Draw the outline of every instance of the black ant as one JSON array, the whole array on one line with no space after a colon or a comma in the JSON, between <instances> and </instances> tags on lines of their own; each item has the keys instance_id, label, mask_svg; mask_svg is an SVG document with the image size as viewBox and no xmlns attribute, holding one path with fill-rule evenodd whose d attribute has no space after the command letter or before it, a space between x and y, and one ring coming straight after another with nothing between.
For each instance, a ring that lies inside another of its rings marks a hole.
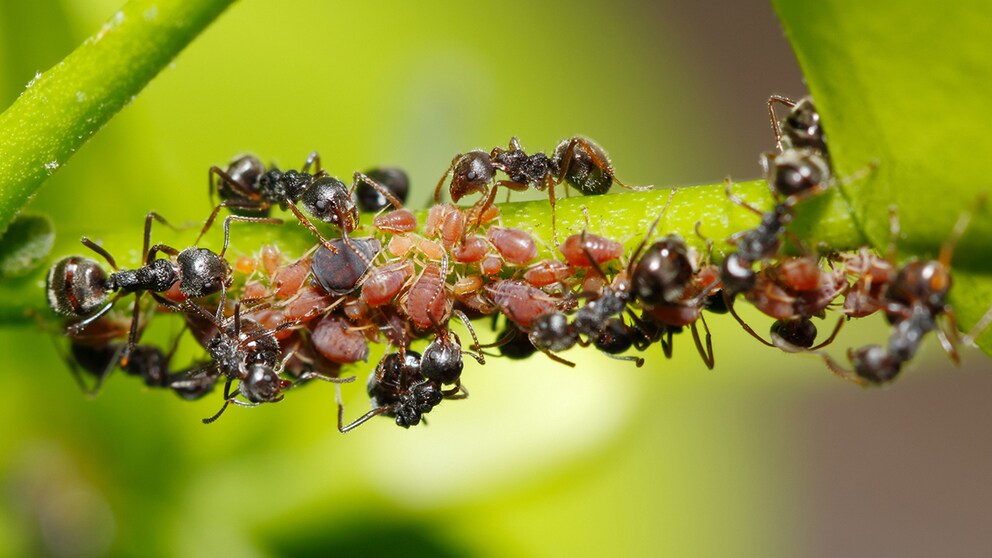
<instances>
[{"instance_id":1,"label":"black ant","mask_svg":"<svg viewBox=\"0 0 992 558\"><path fill-rule=\"evenodd\" d=\"M220 180L216 186L223 201L216 206L201 231L201 236L207 231L221 209L227 207L256 211L265 211L275 205L288 209L326 246L330 247L329 242L299 209L297 202L312 216L320 221L337 226L345 238L359 226L358 209L352 195L361 182L378 192L397 208L402 207L402 203L386 188L363 173L355 171L350 189L337 178L330 176L320 168L320 158L318 152L312 152L300 171L292 170L282 171L275 167L266 169L259 159L250 155L243 156L232 162L227 171L215 166L210 168L208 178L211 197L215 187L214 176ZM315 167L316 173L310 173L311 166Z\"/></svg>"},{"instance_id":2,"label":"black ant","mask_svg":"<svg viewBox=\"0 0 992 558\"><path fill-rule=\"evenodd\" d=\"M342 434L350 431L376 416L383 415L395 418L396 425L406 428L420 424L424 414L428 413L445 398L439 380L426 380L421 373L421 354L408 349L403 349L398 352L386 353L368 379L367 390L373 409L349 424L344 424L344 408L339 387L337 391L338 417L338 429Z\"/></svg>"},{"instance_id":3,"label":"black ant","mask_svg":"<svg viewBox=\"0 0 992 558\"><path fill-rule=\"evenodd\" d=\"M190 380L202 377L223 375L226 379L224 391L224 404L216 414L202 420L206 425L218 419L230 404L253 407L263 403L282 401L284 391L304 381L316 378L335 383L345 383L353 381L354 377L339 379L312 372L302 373L295 382L280 378L279 371L292 352L280 362L281 350L275 334L282 330L297 326L295 322L286 322L271 330L250 319L241 319L239 303L235 305L234 313L230 320L220 320L194 303L186 301L180 307L195 319L211 322L216 329L216 335L206 343L206 349L212 361L188 373ZM231 386L234 381L240 382L232 393ZM246 401L238 399L240 394Z\"/></svg>"},{"instance_id":4,"label":"black ant","mask_svg":"<svg viewBox=\"0 0 992 558\"><path fill-rule=\"evenodd\" d=\"M406 201L409 190L409 178L404 170L394 167L381 167L368 170L364 174L390 192L402 205ZM368 213L378 212L393 204L383 193L364 182L360 182L355 192L355 199L360 211ZM401 207L392 206L396 209L401 209Z\"/></svg>"},{"instance_id":5,"label":"black ant","mask_svg":"<svg viewBox=\"0 0 992 558\"><path fill-rule=\"evenodd\" d=\"M507 150L497 146L488 153L478 150L456 155L436 186L434 197L436 204L441 202L441 191L448 176L452 175L449 191L452 201L456 203L463 197L475 193L482 193L483 197L476 203L478 216L493 204L499 186L515 191L524 191L530 188L548 192L552 213L553 236L557 245L555 210L556 200L554 190L557 185L565 182L585 195L605 194L610 188L614 181L622 187L633 190L648 190L652 187L629 186L619 180L606 153L598 144L587 138L575 137L560 142L551 156L541 152L530 155L523 150L517 138L512 137ZM496 170L503 172L509 179L495 181Z\"/></svg>"},{"instance_id":6,"label":"black ant","mask_svg":"<svg viewBox=\"0 0 992 558\"><path fill-rule=\"evenodd\" d=\"M946 300L953 282L950 270L951 260L957 243L967 228L973 216L984 204L987 196L982 194L971 210L961 215L941 249L937 259L924 261L914 259L903 265L884 291L882 301L887 320L894 328L886 347L870 345L848 350L848 357L854 369L853 373L843 368L825 353L820 353L830 370L845 379L859 383L882 384L896 379L905 363L912 359L926 334L934 330L943 348L956 364L960 359L957 350L957 323L955 314ZM989 323L984 316L962 340L971 343ZM890 213L890 233L894 239L898 234L898 222L894 207ZM942 316L946 318L945 325L937 322Z\"/></svg>"},{"instance_id":7,"label":"black ant","mask_svg":"<svg viewBox=\"0 0 992 558\"><path fill-rule=\"evenodd\" d=\"M828 152L825 136L820 121L820 116L814 105L811 97L807 96L798 101L794 101L783 96L771 95L768 101L769 116L776 139L776 146L781 151L788 149L811 149L825 156ZM789 113L781 124L776 116L774 107L777 102L790 109Z\"/></svg>"},{"instance_id":8,"label":"black ant","mask_svg":"<svg viewBox=\"0 0 992 558\"><path fill-rule=\"evenodd\" d=\"M49 305L57 314L81 319L67 327L67 335L75 336L106 314L122 295L134 293L135 299L130 334L121 361L126 366L128 356L137 342L140 307L139 300L142 292L167 293L177 286L179 291L173 295L183 299L201 297L224 291L230 286L232 278L230 265L224 258L229 242L231 221L280 224L281 220L231 215L224 220L224 244L219 254L205 248L190 247L180 251L163 244L149 247L153 219L171 227L166 220L152 211L145 220L142 254L144 266L134 269L119 269L115 259L109 252L86 237L81 238L81 243L104 258L114 271L108 275L94 260L78 256L69 256L55 263L49 271L46 289ZM175 261L155 257L159 251L175 257Z\"/></svg>"},{"instance_id":9,"label":"black ant","mask_svg":"<svg viewBox=\"0 0 992 558\"><path fill-rule=\"evenodd\" d=\"M471 334L476 349L475 353L462 350L460 340L456 334L450 331L447 324L436 328L435 338L424 350L421 356L420 369L420 374L428 380L437 382L442 385L454 385L453 389L443 392L444 397L452 399L468 397L467 391L461 383L460 378L464 365L462 355L466 354L470 355L481 365L486 364L478 339L469 319L464 313L456 309L451 312L460 319Z\"/></svg>"}]
</instances>

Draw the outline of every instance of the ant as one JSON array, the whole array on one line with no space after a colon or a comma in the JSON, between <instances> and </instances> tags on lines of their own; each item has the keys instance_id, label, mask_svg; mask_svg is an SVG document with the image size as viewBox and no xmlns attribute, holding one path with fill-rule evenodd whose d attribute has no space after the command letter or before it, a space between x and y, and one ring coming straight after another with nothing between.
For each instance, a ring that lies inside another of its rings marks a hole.
<instances>
[{"instance_id":1,"label":"ant","mask_svg":"<svg viewBox=\"0 0 992 558\"><path fill-rule=\"evenodd\" d=\"M447 324L437 327L435 338L424 350L421 356L420 367L420 374L428 380L436 382L442 385L455 385L453 389L441 392L445 398L456 399L468 397L468 393L459 379L464 366L462 355L466 354L470 355L481 365L486 364L477 336L467 316L459 310L455 309L451 312L460 319L468 330L474 341L476 352L462 351L461 342L457 335L449 330Z\"/></svg>"},{"instance_id":2,"label":"ant","mask_svg":"<svg viewBox=\"0 0 992 558\"><path fill-rule=\"evenodd\" d=\"M525 152L516 137L512 137L506 150L498 146L489 153L479 150L456 155L436 186L434 197L435 203L440 203L441 191L448 176L452 175L449 191L452 201L456 203L464 196L480 192L483 196L475 205L476 212L480 214L493 205L497 191L500 186L512 191L524 191L530 188L548 192L551 209L554 242L557 246L555 210L556 200L554 191L558 184L565 182L585 195L605 194L614 182L625 188L639 191L648 190L652 187L629 186L619 180L605 151L591 139L576 136L560 142L550 157L541 151L530 155ZM500 171L507 176L507 180L495 180L496 171Z\"/></svg>"},{"instance_id":3,"label":"ant","mask_svg":"<svg viewBox=\"0 0 992 558\"><path fill-rule=\"evenodd\" d=\"M81 319L67 328L67 335L75 336L106 314L124 294L135 293L135 299L130 334L121 361L125 366L129 355L137 342L141 294L146 291L153 293L172 293L173 297L181 299L198 298L225 291L232 282L231 267L224 257L229 244L230 223L234 221L279 224L282 220L231 215L224 219L224 241L220 254L194 246L180 251L163 244L150 245L152 220L171 226L164 218L153 212L146 214L142 253L144 265L135 269L120 269L114 257L106 250L86 237L82 237L81 243L101 256L115 270L108 275L96 261L80 256L69 256L55 263L49 271L46 289L49 305L57 314ZM175 261L156 258L158 251L175 257Z\"/></svg>"},{"instance_id":4,"label":"ant","mask_svg":"<svg viewBox=\"0 0 992 558\"><path fill-rule=\"evenodd\" d=\"M337 226L345 237L359 226L358 208L352 196L360 183L364 183L379 193L396 208L402 208L402 203L388 189L361 172L355 171L350 189L338 179L329 175L320 168L320 155L316 152L311 152L300 171L292 170L282 171L274 166L268 169L254 156L246 155L234 160L226 171L214 166L209 169L208 178L211 199L216 188L223 200L214 209L201 231L201 236L207 231L222 208L227 207L264 212L277 203L282 209L288 209L328 248L333 249L328 241L298 207L297 202L312 216L320 221ZM311 165L316 169L315 173L310 172ZM215 185L215 175L219 180Z\"/></svg>"},{"instance_id":5,"label":"ant","mask_svg":"<svg viewBox=\"0 0 992 558\"><path fill-rule=\"evenodd\" d=\"M378 167L366 171L365 175L380 185L393 195L401 204L406 202L409 189L409 179L405 171L396 167ZM392 205L392 201L382 193L365 182L360 182L355 192L355 199L360 211L368 213L378 212ZM392 206L397 210L402 207Z\"/></svg>"},{"instance_id":6,"label":"ant","mask_svg":"<svg viewBox=\"0 0 992 558\"><path fill-rule=\"evenodd\" d=\"M924 260L912 259L901 267L883 292L882 301L887 320L894 328L885 347L874 344L848 350L848 358L853 368L853 372L843 368L826 353L820 353L829 369L842 378L860 384L882 384L896 379L905 363L912 359L926 334L935 331L942 347L956 364L960 361L957 349L957 320L947 298L953 283L950 268L955 247L975 214L985 203L987 195L982 193L971 209L960 216L950 235L943 245L936 260ZM988 319L984 316L961 341L972 342L988 324ZM898 237L898 219L894 208L890 208L890 233L892 240ZM947 319L943 324L939 323L941 317Z\"/></svg>"},{"instance_id":7,"label":"ant","mask_svg":"<svg viewBox=\"0 0 992 558\"><path fill-rule=\"evenodd\" d=\"M776 146L781 151L788 149L811 149L825 156L828 152L826 140L820 121L820 117L810 96L804 97L798 101L777 95L771 95L768 100L768 110L771 123L776 139ZM781 104L790 109L788 116L780 124L775 112L775 103Z\"/></svg>"},{"instance_id":8,"label":"ant","mask_svg":"<svg viewBox=\"0 0 992 558\"><path fill-rule=\"evenodd\" d=\"M338 413L338 430L342 433L346 433L356 428L376 416L383 415L394 418L397 425L406 428L420 424L424 414L428 413L445 398L439 381L425 379L421 373L421 354L405 348L398 352L388 353L381 359L375 370L370 376L367 385L367 392L371 400L372 409L348 425L344 425L344 406L341 398L340 387L336 386Z\"/></svg>"},{"instance_id":9,"label":"ant","mask_svg":"<svg viewBox=\"0 0 992 558\"><path fill-rule=\"evenodd\" d=\"M230 404L252 407L264 403L282 401L284 391L304 381L315 378L334 383L345 383L353 381L355 377L343 378L334 378L315 372L305 372L294 381L283 380L278 373L292 353L287 354L280 363L281 350L275 335L280 331L297 326L295 322L286 322L273 329L268 329L253 320L241 318L240 303L235 305L234 313L229 322L220 320L194 303L184 301L182 310L196 318L211 323L217 330L215 336L205 344L212 361L188 373L188 377L194 379L204 376L225 375L224 404L216 414L202 420L206 424L212 423L220 417ZM240 382L232 393L231 386L234 381ZM240 394L246 401L238 399Z\"/></svg>"}]
</instances>

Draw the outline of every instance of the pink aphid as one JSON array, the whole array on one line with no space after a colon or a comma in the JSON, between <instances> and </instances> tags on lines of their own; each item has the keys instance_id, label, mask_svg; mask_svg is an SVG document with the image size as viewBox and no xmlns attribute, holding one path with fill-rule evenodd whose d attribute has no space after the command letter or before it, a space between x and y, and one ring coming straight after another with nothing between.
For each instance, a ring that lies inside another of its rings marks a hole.
<instances>
[{"instance_id":1,"label":"pink aphid","mask_svg":"<svg viewBox=\"0 0 992 558\"><path fill-rule=\"evenodd\" d=\"M344 318L333 314L326 316L317 323L310 336L313 346L322 356L335 363L344 364L366 361L369 353L368 343L362 332L354 328L350 328Z\"/></svg>"},{"instance_id":2,"label":"pink aphid","mask_svg":"<svg viewBox=\"0 0 992 558\"><path fill-rule=\"evenodd\" d=\"M425 266L421 274L408 291L404 307L404 311L417 328L423 330L433 328L447 323L452 307L451 301L446 291L447 259L440 265L431 262Z\"/></svg>"},{"instance_id":3,"label":"pink aphid","mask_svg":"<svg viewBox=\"0 0 992 558\"><path fill-rule=\"evenodd\" d=\"M490 227L487 232L487 238L507 262L520 265L530 262L537 256L537 248L536 243L531 235L522 230L513 228Z\"/></svg>"},{"instance_id":4,"label":"pink aphid","mask_svg":"<svg viewBox=\"0 0 992 558\"><path fill-rule=\"evenodd\" d=\"M528 329L534 319L541 315L554 311L556 307L556 299L548 295L541 290L523 281L515 280L499 280L485 286L485 291L488 296L504 315L523 329Z\"/></svg>"},{"instance_id":5,"label":"pink aphid","mask_svg":"<svg viewBox=\"0 0 992 558\"><path fill-rule=\"evenodd\" d=\"M390 263L374 268L361 287L361 298L371 307L377 307L391 302L401 290L414 273L414 264L408 260L398 262Z\"/></svg>"},{"instance_id":6,"label":"pink aphid","mask_svg":"<svg viewBox=\"0 0 992 558\"><path fill-rule=\"evenodd\" d=\"M475 263L480 261L486 256L489 249L489 244L485 239L479 236L471 236L466 238L462 245L452 250L452 256L455 261L461 263Z\"/></svg>"},{"instance_id":7,"label":"pink aphid","mask_svg":"<svg viewBox=\"0 0 992 558\"><path fill-rule=\"evenodd\" d=\"M622 243L598 235L587 233L570 235L559 248L568 263L577 267L591 267L589 256L598 264L622 257L624 251Z\"/></svg>"},{"instance_id":8,"label":"pink aphid","mask_svg":"<svg viewBox=\"0 0 992 558\"><path fill-rule=\"evenodd\" d=\"M395 210L376 216L373 220L373 226L382 231L392 233L406 233L416 230L418 223L415 215L409 210L404 208Z\"/></svg>"},{"instance_id":9,"label":"pink aphid","mask_svg":"<svg viewBox=\"0 0 992 558\"><path fill-rule=\"evenodd\" d=\"M573 275L574 271L570 266L560 261L553 259L547 259L533 265L526 270L523 277L526 281L537 287L544 287L555 283L564 281Z\"/></svg>"}]
</instances>

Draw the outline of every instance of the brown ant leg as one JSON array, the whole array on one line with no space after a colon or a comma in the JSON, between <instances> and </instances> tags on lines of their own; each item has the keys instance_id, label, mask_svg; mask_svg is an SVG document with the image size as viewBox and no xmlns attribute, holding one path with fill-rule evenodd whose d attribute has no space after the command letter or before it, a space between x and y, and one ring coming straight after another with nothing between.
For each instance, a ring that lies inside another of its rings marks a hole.
<instances>
[{"instance_id":1,"label":"brown ant leg","mask_svg":"<svg viewBox=\"0 0 992 558\"><path fill-rule=\"evenodd\" d=\"M230 215L225 218L223 223L224 237L222 248L218 255L223 259L229 245L230 229L230 223L234 221L250 223L261 223L278 225L283 223L282 219L262 217L253 217L234 215Z\"/></svg>"},{"instance_id":2,"label":"brown ant leg","mask_svg":"<svg viewBox=\"0 0 992 558\"><path fill-rule=\"evenodd\" d=\"M95 252L105 259L108 263L115 271L119 270L115 259L108 251L85 236L80 240L83 245Z\"/></svg>"},{"instance_id":3,"label":"brown ant leg","mask_svg":"<svg viewBox=\"0 0 992 558\"><path fill-rule=\"evenodd\" d=\"M356 171L353 176L353 183L349 191L349 195L353 194L357 187L359 182L363 182L374 189L379 193L384 196L394 209L401 209L404 207L402 202L391 192L384 186L363 173Z\"/></svg>"},{"instance_id":4,"label":"brown ant leg","mask_svg":"<svg viewBox=\"0 0 992 558\"><path fill-rule=\"evenodd\" d=\"M827 367L833 374L846 381L862 386L866 386L867 382L859 377L853 372L844 368L832 358L829 354L822 352L818 352L814 354L818 354L824 361Z\"/></svg>"},{"instance_id":5,"label":"brown ant leg","mask_svg":"<svg viewBox=\"0 0 992 558\"><path fill-rule=\"evenodd\" d=\"M337 253L338 249L333 246L320 232L316 227L299 209L293 201L286 199L285 202L287 206L297 219L317 237L321 244L333 253Z\"/></svg>"},{"instance_id":6,"label":"brown ant leg","mask_svg":"<svg viewBox=\"0 0 992 558\"><path fill-rule=\"evenodd\" d=\"M791 109L796 105L796 102L786 97L777 95L771 95L768 100L768 108L770 120L776 140L776 147L781 151L783 150L782 141L782 135L779 122L776 116L774 105L775 103L779 103Z\"/></svg>"},{"instance_id":7,"label":"brown ant leg","mask_svg":"<svg viewBox=\"0 0 992 558\"><path fill-rule=\"evenodd\" d=\"M272 206L267 202L261 201L239 200L232 199L230 200L224 200L214 208L201 230L199 235L194 243L194 246L198 245L206 233L211 227L222 208L226 207L230 207L255 210L263 210Z\"/></svg>"},{"instance_id":8,"label":"brown ant leg","mask_svg":"<svg viewBox=\"0 0 992 558\"><path fill-rule=\"evenodd\" d=\"M123 293L119 293L102 307L92 314L77 322L70 325L66 328L66 334L70 336L76 336L91 324L105 315L116 303L121 297Z\"/></svg>"},{"instance_id":9,"label":"brown ant leg","mask_svg":"<svg viewBox=\"0 0 992 558\"><path fill-rule=\"evenodd\" d=\"M539 350L549 358L554 361L567 366L573 369L576 365L575 363L567 360L549 351L540 349Z\"/></svg>"},{"instance_id":10,"label":"brown ant leg","mask_svg":"<svg viewBox=\"0 0 992 558\"><path fill-rule=\"evenodd\" d=\"M476 353L473 353L469 351L462 351L462 353L471 356L481 365L485 365L485 359L482 353L482 349L475 331L466 315L460 310L454 308L453 314L461 320L466 327L473 339Z\"/></svg>"},{"instance_id":11,"label":"brown ant leg","mask_svg":"<svg viewBox=\"0 0 992 558\"><path fill-rule=\"evenodd\" d=\"M704 317L700 313L699 321L702 321L705 333L706 346L704 351L695 321L690 324L690 328L696 348L708 369L712 370L714 368L715 360L713 352L711 334Z\"/></svg>"},{"instance_id":12,"label":"brown ant leg","mask_svg":"<svg viewBox=\"0 0 992 558\"><path fill-rule=\"evenodd\" d=\"M838 320L837 326L836 325L828 338L822 342L810 348L809 351L817 351L831 344L835 339L842 328L842 327L847 320L846 316L841 316Z\"/></svg>"},{"instance_id":13,"label":"brown ant leg","mask_svg":"<svg viewBox=\"0 0 992 558\"><path fill-rule=\"evenodd\" d=\"M340 384L335 384L336 394L336 400L338 408L337 419L339 433L346 433L358 427L374 417L388 412L393 410L393 406L387 406L379 407L368 412L346 426L344 424L344 405L341 397Z\"/></svg>"},{"instance_id":14,"label":"brown ant leg","mask_svg":"<svg viewBox=\"0 0 992 558\"><path fill-rule=\"evenodd\" d=\"M443 390L442 394L445 399L454 400L461 400L469 398L469 391L463 386L459 380L456 385L456 386L448 390Z\"/></svg>"},{"instance_id":15,"label":"brown ant leg","mask_svg":"<svg viewBox=\"0 0 992 558\"><path fill-rule=\"evenodd\" d=\"M143 241L143 247L141 253L145 258L144 264L149 265L152 260L147 257L149 251L151 234L152 221L153 219L170 228L174 231L178 231L179 229L171 224L163 217L159 214L154 212L149 212L145 218Z\"/></svg>"},{"instance_id":16,"label":"brown ant leg","mask_svg":"<svg viewBox=\"0 0 992 558\"><path fill-rule=\"evenodd\" d=\"M760 216L764 217L764 212L756 207L747 202L734 193L732 189L733 183L730 178L725 178L725 189L727 197L731 202Z\"/></svg>"},{"instance_id":17,"label":"brown ant leg","mask_svg":"<svg viewBox=\"0 0 992 558\"><path fill-rule=\"evenodd\" d=\"M754 331L737 313L734 307L733 300L731 297L724 295L725 303L730 313L746 332L766 346L773 347L777 347L774 343L766 340Z\"/></svg>"},{"instance_id":18,"label":"brown ant leg","mask_svg":"<svg viewBox=\"0 0 992 558\"><path fill-rule=\"evenodd\" d=\"M615 360L631 362L634 362L636 368L642 367L645 361L644 358L631 355L626 356L616 355L600 351L604 354L604 355Z\"/></svg>"},{"instance_id":19,"label":"brown ant leg","mask_svg":"<svg viewBox=\"0 0 992 558\"><path fill-rule=\"evenodd\" d=\"M546 187L549 194L549 202L551 210L553 239L553 247L558 249L559 243L557 233L556 210L556 206L555 189L558 183L549 181ZM566 186L565 190L567 195L568 188Z\"/></svg>"},{"instance_id":20,"label":"brown ant leg","mask_svg":"<svg viewBox=\"0 0 992 558\"><path fill-rule=\"evenodd\" d=\"M458 160L463 156L460 152L452 159L451 163L437 184L434 194L434 203L441 203L441 192L445 182L452 172Z\"/></svg>"},{"instance_id":21,"label":"brown ant leg","mask_svg":"<svg viewBox=\"0 0 992 558\"><path fill-rule=\"evenodd\" d=\"M224 391L224 403L220 410L212 416L207 418L202 419L203 424L210 424L216 421L228 407L231 402L232 396L230 389L233 379L228 378L225 384ZM237 388L233 394L235 398L239 392Z\"/></svg>"},{"instance_id":22,"label":"brown ant leg","mask_svg":"<svg viewBox=\"0 0 992 558\"><path fill-rule=\"evenodd\" d=\"M673 330L666 325L665 330L660 339L662 347L663 353L667 359L671 359L673 355L673 350L674 346L673 341Z\"/></svg>"},{"instance_id":23,"label":"brown ant leg","mask_svg":"<svg viewBox=\"0 0 992 558\"><path fill-rule=\"evenodd\" d=\"M312 164L315 169L315 173L323 172L321 166L321 159L319 153L316 151L312 151L308 156L301 170L304 173L309 173L309 170Z\"/></svg>"},{"instance_id":24,"label":"brown ant leg","mask_svg":"<svg viewBox=\"0 0 992 558\"><path fill-rule=\"evenodd\" d=\"M609 161L598 156L588 140L578 137L571 139L565 154L566 167L568 165L567 161L570 161L574 152L574 146L581 145L597 167L605 169L616 183L623 188L635 191L648 191L653 189L653 185L643 186L631 186L624 183L616 176L616 172Z\"/></svg>"}]
</instances>

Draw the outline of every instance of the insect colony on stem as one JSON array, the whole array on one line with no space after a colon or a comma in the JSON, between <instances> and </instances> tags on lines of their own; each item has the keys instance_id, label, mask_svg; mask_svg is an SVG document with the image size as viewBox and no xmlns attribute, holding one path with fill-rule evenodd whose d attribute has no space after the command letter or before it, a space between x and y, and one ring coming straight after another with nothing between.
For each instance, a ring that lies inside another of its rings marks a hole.
<instances>
[{"instance_id":1,"label":"insect colony on stem","mask_svg":"<svg viewBox=\"0 0 992 558\"><path fill-rule=\"evenodd\" d=\"M916 352L926 334L933 331L956 362L959 340L953 310L947 303L952 252L977 207L962 216L937 260L896 262L893 249L883 256L866 247L851 253L816 254L788 231L799 205L836 185L825 135L811 98L796 102L774 95L768 103L777 149L762 156L762 168L776 203L764 212L737 196L728 180L727 199L758 216L758 224L729 238L730 253L697 252L676 234L655 237L665 209L633 251L626 255L623 240L601 236L587 227L560 239L555 217L556 189L562 183L587 195L605 194L613 183L638 191L620 181L605 151L590 139L575 137L562 141L551 154L525 152L515 137L508 146L456 155L438 183L423 223L405 205L410 181L401 169L383 168L354 173L351 187L321 170L319 154L312 152L300 170L283 171L249 154L235 158L226 168L210 167L208 192L221 198L201 228L201 239L225 207L236 213L223 219L224 243L219 253L195 246L181 250L152 242L151 222L169 223L154 212L146 216L141 268L120 269L111 254L85 236L81 242L111 265L109 274L97 261L81 256L64 257L50 268L46 292L50 307L65 319L71 349L64 355L82 389L95 394L108 374L118 367L152 387L169 388L185 399L202 398L223 382L222 407L204 423L214 422L230 405L251 406L281 401L289 390L318 379L335 384L339 431L347 432L382 414L401 427L414 426L445 401L469 397L463 374L465 355L482 365L493 357L528 358L537 353L565 366L576 366L562 354L575 346L592 346L606 356L643 366L642 352L657 344L671 358L675 336L687 329L704 364L713 369L716 359L706 316L730 313L748 333L769 347L819 356L833 373L862 385L892 381ZM287 210L318 239L313 248L292 261L271 244L230 261L227 256L233 222L272 226L283 222L268 216L273 205ZM548 193L552 214L551 253L540 259L542 240L521 229L503 226L495 199L500 187L512 192L533 188ZM848 350L847 365L822 350L836 339L845 321L882 311L893 329L887 343ZM372 368L366 387L372 409L349 422L341 397L341 385L356 379L341 375L341 366L367 362L373 342L386 345L385 355ZM148 322L163 311L180 315L184 328L166 351L139 340ZM199 361L179 370L170 367L176 345L187 330L205 352ZM774 320L767 340L742 319L734 306L743 300ZM470 319L491 315L496 341L481 344ZM839 317L823 340L815 323L830 313ZM129 321L116 307L121 296L134 293ZM963 341L971 342L992 318L992 310ZM340 237L326 237L313 221L330 224ZM369 227L360 226L359 211L376 213ZM452 318L463 324L470 341L451 328ZM473 193L481 196L464 208L454 204ZM775 114L776 103L790 109L782 123ZM452 203L441 202L446 183ZM899 230L893 216L893 244Z\"/></svg>"}]
</instances>

